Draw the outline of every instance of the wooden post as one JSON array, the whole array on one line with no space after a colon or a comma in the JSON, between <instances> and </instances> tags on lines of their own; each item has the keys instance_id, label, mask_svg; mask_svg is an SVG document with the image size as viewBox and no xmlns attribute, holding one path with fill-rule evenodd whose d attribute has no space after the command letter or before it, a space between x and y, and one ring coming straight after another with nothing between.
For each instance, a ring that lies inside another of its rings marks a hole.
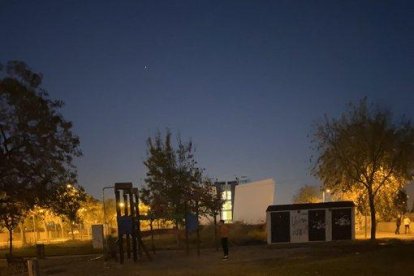
<instances>
[{"instance_id":1,"label":"wooden post","mask_svg":"<svg viewBox=\"0 0 414 276\"><path fill-rule=\"evenodd\" d=\"M123 264L124 260L123 240L123 235L119 230L118 228L118 243L120 255L120 263ZM117 218L119 219L121 216L121 209L119 203L120 205L120 191L118 190L115 191L116 203L116 208Z\"/></svg>"},{"instance_id":2,"label":"wooden post","mask_svg":"<svg viewBox=\"0 0 414 276\"><path fill-rule=\"evenodd\" d=\"M28 261L27 259L28 275L31 276L38 276L40 275L39 268L39 264L37 259L29 259Z\"/></svg>"},{"instance_id":3,"label":"wooden post","mask_svg":"<svg viewBox=\"0 0 414 276\"><path fill-rule=\"evenodd\" d=\"M135 208L136 208L136 203L135 198L133 195L133 191L132 188L129 192L129 197L130 211L132 222L132 235L131 233L132 239L132 245L133 257L135 263L137 260L137 229L136 231L137 225L137 220Z\"/></svg>"},{"instance_id":4,"label":"wooden post","mask_svg":"<svg viewBox=\"0 0 414 276\"><path fill-rule=\"evenodd\" d=\"M124 216L127 217L128 217L129 214L128 209L128 195L124 189L123 193L124 207ZM126 236L127 255L127 258L130 259L131 257L131 249L130 238L130 234L127 233Z\"/></svg>"},{"instance_id":5,"label":"wooden post","mask_svg":"<svg viewBox=\"0 0 414 276\"><path fill-rule=\"evenodd\" d=\"M142 252L141 243L138 241L141 240L140 220L139 201L139 192L137 188L134 188L133 190L133 194L135 205L136 226L136 231L137 247L137 251L139 256L142 257Z\"/></svg>"}]
</instances>

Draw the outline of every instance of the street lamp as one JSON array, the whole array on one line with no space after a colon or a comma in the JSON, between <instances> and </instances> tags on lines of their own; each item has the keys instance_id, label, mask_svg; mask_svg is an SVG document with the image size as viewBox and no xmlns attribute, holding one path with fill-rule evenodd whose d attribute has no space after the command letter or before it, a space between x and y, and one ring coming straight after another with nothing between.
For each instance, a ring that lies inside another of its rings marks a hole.
<instances>
[{"instance_id":1,"label":"street lamp","mask_svg":"<svg viewBox=\"0 0 414 276\"><path fill-rule=\"evenodd\" d=\"M330 189L323 189L322 194L323 198L323 202L326 202L326 193L330 194L329 193L331 192Z\"/></svg>"},{"instance_id":2,"label":"street lamp","mask_svg":"<svg viewBox=\"0 0 414 276\"><path fill-rule=\"evenodd\" d=\"M103 220L104 228L104 235L106 238L107 232L106 234L107 230L106 232L107 225L106 216L105 199L105 190L108 189L114 189L114 187L112 186L105 186L107 187L103 187L102 192L103 211L103 218L104 222Z\"/></svg>"}]
</instances>

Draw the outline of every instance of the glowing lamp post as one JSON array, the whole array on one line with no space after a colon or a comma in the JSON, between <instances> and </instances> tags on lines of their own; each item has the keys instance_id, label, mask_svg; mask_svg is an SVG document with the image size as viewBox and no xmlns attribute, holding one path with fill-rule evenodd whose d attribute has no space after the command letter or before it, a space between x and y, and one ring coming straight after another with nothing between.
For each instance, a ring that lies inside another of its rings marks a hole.
<instances>
[{"instance_id":1,"label":"glowing lamp post","mask_svg":"<svg viewBox=\"0 0 414 276\"><path fill-rule=\"evenodd\" d=\"M326 202L326 193L330 194L328 193L330 193L330 189L323 189L322 193L323 201L324 202Z\"/></svg>"},{"instance_id":2,"label":"glowing lamp post","mask_svg":"<svg viewBox=\"0 0 414 276\"><path fill-rule=\"evenodd\" d=\"M106 216L105 199L105 189L112 189L115 187L111 186L106 186L108 187L103 187L102 191L102 195L103 211L103 217L104 233L105 241L106 239L107 234L108 234L106 230L107 230L107 223Z\"/></svg>"}]
</instances>

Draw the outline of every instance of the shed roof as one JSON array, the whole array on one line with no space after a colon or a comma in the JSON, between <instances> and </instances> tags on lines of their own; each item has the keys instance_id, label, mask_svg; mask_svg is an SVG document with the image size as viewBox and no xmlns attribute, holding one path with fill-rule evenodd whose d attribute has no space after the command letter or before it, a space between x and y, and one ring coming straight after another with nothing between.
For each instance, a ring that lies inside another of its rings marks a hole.
<instances>
[{"instance_id":1,"label":"shed roof","mask_svg":"<svg viewBox=\"0 0 414 276\"><path fill-rule=\"evenodd\" d=\"M315 209L336 208L353 207L356 205L351 201L336 201L334 202L312 203L296 204L276 205L272 205L268 206L266 212L281 211L296 210L311 209Z\"/></svg>"}]
</instances>

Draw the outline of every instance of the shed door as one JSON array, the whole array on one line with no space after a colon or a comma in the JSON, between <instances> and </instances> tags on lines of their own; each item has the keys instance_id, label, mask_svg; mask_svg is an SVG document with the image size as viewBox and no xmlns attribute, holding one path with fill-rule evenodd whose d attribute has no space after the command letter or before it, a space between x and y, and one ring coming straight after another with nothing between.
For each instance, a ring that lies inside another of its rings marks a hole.
<instances>
[{"instance_id":1,"label":"shed door","mask_svg":"<svg viewBox=\"0 0 414 276\"><path fill-rule=\"evenodd\" d=\"M325 241L326 239L326 233L325 228L326 230L325 215L325 210L309 210L308 212L309 220L308 218L309 224L308 228L309 227L308 231L309 235L309 241Z\"/></svg>"},{"instance_id":2,"label":"shed door","mask_svg":"<svg viewBox=\"0 0 414 276\"><path fill-rule=\"evenodd\" d=\"M348 240L352 239L352 226L351 209L347 208L348 209L333 209L332 212L332 240Z\"/></svg>"},{"instance_id":3,"label":"shed door","mask_svg":"<svg viewBox=\"0 0 414 276\"><path fill-rule=\"evenodd\" d=\"M286 212L272 212L271 215L271 242L273 243L284 242L290 242L290 214L287 210Z\"/></svg>"}]
</instances>

